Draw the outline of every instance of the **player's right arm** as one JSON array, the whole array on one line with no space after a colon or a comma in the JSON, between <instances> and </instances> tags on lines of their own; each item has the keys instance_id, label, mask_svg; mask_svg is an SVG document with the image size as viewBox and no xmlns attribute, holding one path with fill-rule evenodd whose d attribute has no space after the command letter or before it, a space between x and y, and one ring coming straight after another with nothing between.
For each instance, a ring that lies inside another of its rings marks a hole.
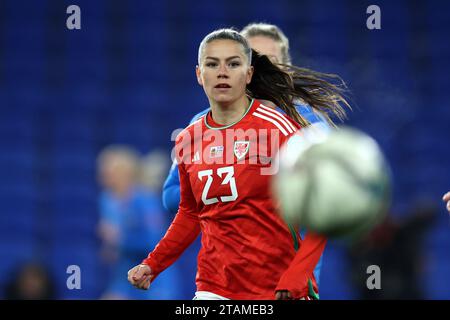
<instances>
[{"instance_id":1,"label":"player's right arm","mask_svg":"<svg viewBox=\"0 0 450 320\"><path fill-rule=\"evenodd\" d=\"M184 164L180 163L178 167L180 179L180 189L181 199L178 212L165 235L150 254L137 266L131 269L128 273L128 279L131 284L141 289L148 289L152 281L163 271L176 261L188 246L196 239L200 232L200 228L196 201L193 195L188 176L186 172Z\"/></svg>"}]
</instances>

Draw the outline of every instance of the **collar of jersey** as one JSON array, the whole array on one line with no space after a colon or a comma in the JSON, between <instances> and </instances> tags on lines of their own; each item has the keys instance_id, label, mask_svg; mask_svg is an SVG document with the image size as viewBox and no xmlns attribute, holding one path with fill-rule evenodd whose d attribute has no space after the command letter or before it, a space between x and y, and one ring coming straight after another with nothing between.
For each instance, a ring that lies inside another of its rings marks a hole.
<instances>
[{"instance_id":1,"label":"collar of jersey","mask_svg":"<svg viewBox=\"0 0 450 320\"><path fill-rule=\"evenodd\" d=\"M247 114L253 105L254 101L254 99L251 99L251 101L247 109L241 118L236 121L235 122L225 126L218 127L214 127L210 126L207 122L207 117L209 113L209 111L204 117L204 122L207 128L215 130L220 130L229 128L234 125L241 121Z\"/></svg>"}]
</instances>

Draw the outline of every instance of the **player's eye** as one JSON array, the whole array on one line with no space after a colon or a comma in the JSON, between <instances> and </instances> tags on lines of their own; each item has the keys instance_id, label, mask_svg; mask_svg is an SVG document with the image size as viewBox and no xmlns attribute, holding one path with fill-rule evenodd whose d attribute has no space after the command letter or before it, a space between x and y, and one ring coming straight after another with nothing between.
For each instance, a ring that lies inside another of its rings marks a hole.
<instances>
[{"instance_id":1,"label":"player's eye","mask_svg":"<svg viewBox=\"0 0 450 320\"><path fill-rule=\"evenodd\" d=\"M241 65L240 62L236 61L232 61L234 62L230 62L229 66L234 68L240 66Z\"/></svg>"},{"instance_id":2,"label":"player's eye","mask_svg":"<svg viewBox=\"0 0 450 320\"><path fill-rule=\"evenodd\" d=\"M206 67L216 67L217 65L217 63L215 62L208 62L204 65L206 65Z\"/></svg>"}]
</instances>

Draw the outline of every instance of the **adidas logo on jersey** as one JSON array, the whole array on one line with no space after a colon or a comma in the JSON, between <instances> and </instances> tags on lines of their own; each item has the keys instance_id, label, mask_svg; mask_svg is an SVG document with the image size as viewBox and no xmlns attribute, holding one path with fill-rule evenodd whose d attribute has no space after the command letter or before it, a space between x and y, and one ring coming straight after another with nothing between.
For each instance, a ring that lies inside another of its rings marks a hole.
<instances>
[{"instance_id":1,"label":"adidas logo on jersey","mask_svg":"<svg viewBox=\"0 0 450 320\"><path fill-rule=\"evenodd\" d=\"M200 161L200 156L198 151L197 151L194 156L192 160L192 162L195 162Z\"/></svg>"}]
</instances>

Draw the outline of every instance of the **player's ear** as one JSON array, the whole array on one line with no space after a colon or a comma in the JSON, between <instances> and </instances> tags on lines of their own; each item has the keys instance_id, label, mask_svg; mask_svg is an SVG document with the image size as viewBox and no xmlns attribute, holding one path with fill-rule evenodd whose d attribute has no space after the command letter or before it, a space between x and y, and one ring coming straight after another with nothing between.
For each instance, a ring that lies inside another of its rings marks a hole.
<instances>
[{"instance_id":1,"label":"player's ear","mask_svg":"<svg viewBox=\"0 0 450 320\"><path fill-rule=\"evenodd\" d=\"M202 86L203 86L203 83L201 77L201 71L199 66L197 64L196 69L196 74L198 83Z\"/></svg>"},{"instance_id":2,"label":"player's ear","mask_svg":"<svg viewBox=\"0 0 450 320\"><path fill-rule=\"evenodd\" d=\"M247 76L246 83L249 84L251 82L254 71L254 67L252 66L250 66L247 71Z\"/></svg>"}]
</instances>

